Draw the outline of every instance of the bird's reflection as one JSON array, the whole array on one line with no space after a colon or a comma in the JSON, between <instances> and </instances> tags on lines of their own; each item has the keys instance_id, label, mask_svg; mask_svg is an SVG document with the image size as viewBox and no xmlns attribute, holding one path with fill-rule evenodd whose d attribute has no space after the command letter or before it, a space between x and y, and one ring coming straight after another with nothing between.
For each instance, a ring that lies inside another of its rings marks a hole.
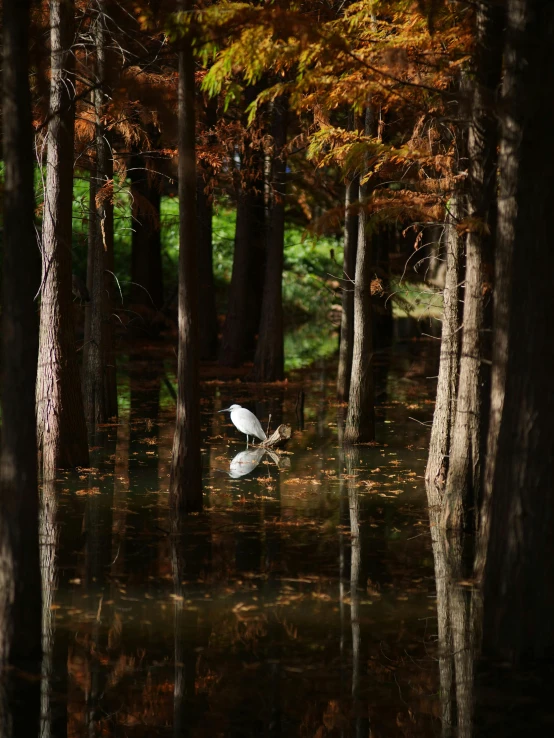
<instances>
[{"instance_id":1,"label":"bird's reflection","mask_svg":"<svg viewBox=\"0 0 554 738\"><path fill-rule=\"evenodd\" d=\"M266 453L279 469L290 469L291 464L289 456L281 457L269 449L264 447L257 447L248 449L240 452L230 461L228 475L234 479L240 478L252 472L260 463Z\"/></svg>"},{"instance_id":2,"label":"bird's reflection","mask_svg":"<svg viewBox=\"0 0 554 738\"><path fill-rule=\"evenodd\" d=\"M257 447L257 448L245 450L239 453L230 461L228 475L234 479L242 477L252 472L260 463L266 452L265 448Z\"/></svg>"}]
</instances>

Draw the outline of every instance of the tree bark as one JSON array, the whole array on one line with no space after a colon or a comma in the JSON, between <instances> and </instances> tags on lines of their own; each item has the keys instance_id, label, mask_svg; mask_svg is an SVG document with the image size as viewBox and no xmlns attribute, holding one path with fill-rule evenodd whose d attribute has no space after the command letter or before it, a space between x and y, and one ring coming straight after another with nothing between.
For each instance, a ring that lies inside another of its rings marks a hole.
<instances>
[{"instance_id":1,"label":"tree bark","mask_svg":"<svg viewBox=\"0 0 554 738\"><path fill-rule=\"evenodd\" d=\"M254 363L254 376L257 381L269 382L284 379L284 343L282 289L282 280L284 260L285 210L286 184L286 159L285 150L287 135L288 111L288 101L284 96L275 100L273 104L273 137L274 141L273 162L273 199L270 216L262 309L258 342Z\"/></svg>"},{"instance_id":2,"label":"tree bark","mask_svg":"<svg viewBox=\"0 0 554 738\"><path fill-rule=\"evenodd\" d=\"M544 91L554 85L554 66L550 55L554 42L554 5L536 0L509 0L501 117L500 175L495 285L492 404L486 476L486 511L484 537L487 553L484 571L483 606L483 653L487 657L521 664L526 661L539 662L554 655L554 447L551 427L554 408L550 367L554 359L554 345L551 334L551 317L554 311L554 292L552 285L554 254L551 247L550 218L554 196L551 156L545 155L544 144L554 127L554 104L544 98Z\"/></svg>"},{"instance_id":3,"label":"tree bark","mask_svg":"<svg viewBox=\"0 0 554 738\"><path fill-rule=\"evenodd\" d=\"M337 399L341 402L348 402L353 352L354 316L354 282L356 262L356 255L358 235L358 214L352 208L352 203L356 201L359 190L359 179L355 177L346 183L343 268L342 305L338 372L337 377Z\"/></svg>"},{"instance_id":4,"label":"tree bark","mask_svg":"<svg viewBox=\"0 0 554 738\"><path fill-rule=\"evenodd\" d=\"M50 0L51 69L50 118L47 135L47 165L42 234L43 254L43 279L41 302L38 374L36 391L38 448L42 453L42 466L45 479L54 478L58 467L87 466L89 458L87 432L75 346L72 294L72 193L73 183L74 111L71 64L74 29L74 3L70 0Z\"/></svg>"},{"instance_id":5,"label":"tree bark","mask_svg":"<svg viewBox=\"0 0 554 738\"><path fill-rule=\"evenodd\" d=\"M364 206L369 194L368 184L360 184L359 193L360 209L358 219L358 243L357 247L354 292L354 322L353 351L348 410L344 433L344 443L360 443L373 441L375 437L375 420L374 397L372 315L371 283L372 273L372 235L368 231L368 216ZM371 128L371 111L369 106L366 111L365 134L370 136ZM367 173L367 164L363 165L362 177Z\"/></svg>"},{"instance_id":6,"label":"tree bark","mask_svg":"<svg viewBox=\"0 0 554 738\"><path fill-rule=\"evenodd\" d=\"M37 448L35 403L38 345L38 327L34 297L40 286L39 252L34 228L33 145L28 55L29 5L28 0L3 0L2 118L3 122L4 200L1 339L3 360L1 390L2 429L0 451L0 665L2 676L0 687L1 727L4 735L37 735L39 730L40 680L28 674L39 675L41 655L41 593L38 527ZM15 694L23 709L13 710Z\"/></svg>"},{"instance_id":7,"label":"tree bark","mask_svg":"<svg viewBox=\"0 0 554 738\"><path fill-rule=\"evenodd\" d=\"M446 252L446 267L445 286L443 296L443 312L439 370L435 408L429 448L429 453L425 476L428 502L430 508L441 509L447 477L452 425L455 415L458 375L458 367L460 343L460 285L462 250L461 239L455 227L460 214L459 195L454 194L450 202L444 229L444 241Z\"/></svg>"},{"instance_id":8,"label":"tree bark","mask_svg":"<svg viewBox=\"0 0 554 738\"><path fill-rule=\"evenodd\" d=\"M160 219L161 193L159 187L147 170L144 156L135 153L130 162L129 175L131 186L133 221L131 265L131 302L135 305L145 306L151 313L155 313L163 306L163 285Z\"/></svg>"},{"instance_id":9,"label":"tree bark","mask_svg":"<svg viewBox=\"0 0 554 738\"><path fill-rule=\"evenodd\" d=\"M178 384L177 410L170 480L170 507L175 519L183 514L202 510L202 484L198 366L198 323L196 219L195 103L194 61L191 36L189 31L180 42L179 49L178 112L178 140L179 154L178 165L179 187L179 280ZM191 0L182 0L179 7L186 11L192 7Z\"/></svg>"},{"instance_id":10,"label":"tree bark","mask_svg":"<svg viewBox=\"0 0 554 738\"><path fill-rule=\"evenodd\" d=\"M441 525L454 529L477 527L477 512L481 502L483 467L490 395L490 359L491 310L487 310L491 289L493 238L496 222L496 183L498 131L496 112L493 105L501 74L504 7L479 2L476 15L476 46L474 54L475 75L471 116L468 139L469 177L467 201L467 214L471 220L466 239L466 266L463 317L463 327L456 411L452 433L448 474Z\"/></svg>"},{"instance_id":11,"label":"tree bark","mask_svg":"<svg viewBox=\"0 0 554 738\"><path fill-rule=\"evenodd\" d=\"M112 311L113 273L113 162L104 118L107 95L106 79L107 75L106 47L107 43L105 1L97 0L97 15L93 29L96 53L96 74L98 87L94 92L94 103L96 118L96 157L95 188L90 192L95 194L92 217L95 221L91 231L92 237L89 241L89 248L93 247L93 252L89 260L91 274L87 274L87 285L91 297L90 316L90 335L85 335L83 388L86 420L91 431L96 425L117 416L116 366L111 317Z\"/></svg>"}]
</instances>

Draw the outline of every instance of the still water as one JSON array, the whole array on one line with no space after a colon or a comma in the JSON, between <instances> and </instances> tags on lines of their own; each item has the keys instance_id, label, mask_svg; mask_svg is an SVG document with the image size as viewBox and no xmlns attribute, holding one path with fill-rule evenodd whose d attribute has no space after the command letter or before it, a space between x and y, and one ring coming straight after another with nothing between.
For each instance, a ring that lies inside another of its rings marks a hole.
<instances>
[{"instance_id":1,"label":"still water","mask_svg":"<svg viewBox=\"0 0 554 738\"><path fill-rule=\"evenodd\" d=\"M176 534L168 515L168 476L173 430L170 365L132 356L124 369L121 392L128 402L117 424L104 427L96 440L90 469L60 476L54 488L46 490L41 522L44 608L43 621L45 656L42 679L43 736L153 736L230 737L249 736L356 737L432 736L440 734L439 676L434 568L423 478L434 387L433 372L415 343L406 345L379 374L378 444L344 451L339 443L341 409L334 400L334 379L323 367L309 374L293 375L288 383L261 387L243 382L206 381L201 385L205 513L190 517ZM218 410L235 402L251 408L265 425L290 421L294 433L283 454L267 454L245 447L245 440ZM299 391L306 394L304 417L299 413Z\"/></svg>"}]
</instances>

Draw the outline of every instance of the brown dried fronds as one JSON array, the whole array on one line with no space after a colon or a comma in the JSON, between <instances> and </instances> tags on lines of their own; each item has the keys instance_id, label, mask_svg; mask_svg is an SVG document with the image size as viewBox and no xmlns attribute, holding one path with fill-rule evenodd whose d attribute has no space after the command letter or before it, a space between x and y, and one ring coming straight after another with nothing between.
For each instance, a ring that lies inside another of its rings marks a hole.
<instances>
[{"instance_id":1,"label":"brown dried fronds","mask_svg":"<svg viewBox=\"0 0 554 738\"><path fill-rule=\"evenodd\" d=\"M95 199L96 209L102 209L105 203L109 203L113 204L114 200L114 183L113 179L106 181L98 191L96 194Z\"/></svg>"}]
</instances>

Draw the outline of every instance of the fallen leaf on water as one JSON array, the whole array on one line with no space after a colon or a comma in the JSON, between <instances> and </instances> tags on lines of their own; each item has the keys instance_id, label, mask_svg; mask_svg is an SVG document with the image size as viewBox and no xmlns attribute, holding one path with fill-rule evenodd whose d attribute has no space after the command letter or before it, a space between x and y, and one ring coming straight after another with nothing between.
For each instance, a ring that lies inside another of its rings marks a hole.
<instances>
[{"instance_id":1,"label":"fallen leaf on water","mask_svg":"<svg viewBox=\"0 0 554 738\"><path fill-rule=\"evenodd\" d=\"M76 495L83 496L87 496L98 495L102 494L99 487L91 487L93 488L89 488L78 490L76 491Z\"/></svg>"}]
</instances>

